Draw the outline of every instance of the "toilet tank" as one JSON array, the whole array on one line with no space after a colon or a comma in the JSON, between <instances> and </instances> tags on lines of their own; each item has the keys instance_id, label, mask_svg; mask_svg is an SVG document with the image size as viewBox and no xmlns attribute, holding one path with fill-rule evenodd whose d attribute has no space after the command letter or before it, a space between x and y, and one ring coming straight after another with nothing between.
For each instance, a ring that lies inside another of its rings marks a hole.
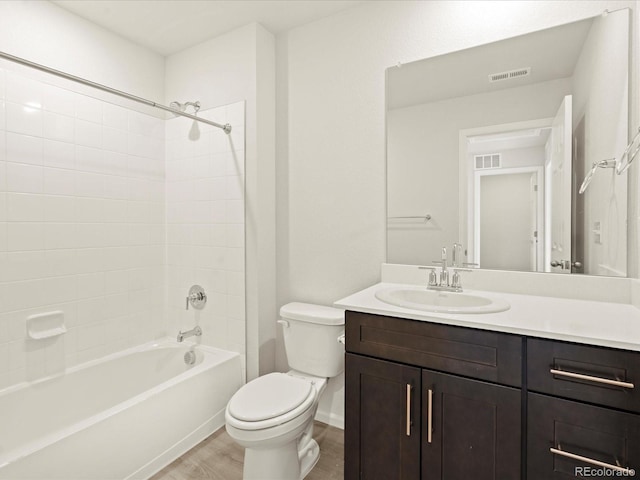
<instances>
[{"instance_id":1,"label":"toilet tank","mask_svg":"<svg viewBox=\"0 0 640 480\"><path fill-rule=\"evenodd\" d=\"M338 342L338 337L344 333L344 310L324 306L295 302L284 305L280 310L281 319L279 323L283 324L283 335L288 364L291 369L304 373L321 377L334 377L340 374L344 369L344 345Z\"/></svg>"}]
</instances>

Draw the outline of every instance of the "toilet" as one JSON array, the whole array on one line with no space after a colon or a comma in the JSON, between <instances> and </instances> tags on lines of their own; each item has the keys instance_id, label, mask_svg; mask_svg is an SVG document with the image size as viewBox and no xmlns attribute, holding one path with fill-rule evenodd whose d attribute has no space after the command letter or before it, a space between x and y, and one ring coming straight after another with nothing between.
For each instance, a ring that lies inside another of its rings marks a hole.
<instances>
[{"instance_id":1,"label":"toilet","mask_svg":"<svg viewBox=\"0 0 640 480\"><path fill-rule=\"evenodd\" d=\"M344 345L338 341L344 331L344 311L336 308L295 302L281 307L278 323L282 325L286 354L290 371L286 373L271 373L252 380L238 390L228 402L225 414L226 429L231 438L245 448L243 480L302 480L318 462L319 446L312 437L313 423L319 400L329 378L339 375L344 370Z\"/></svg>"}]
</instances>

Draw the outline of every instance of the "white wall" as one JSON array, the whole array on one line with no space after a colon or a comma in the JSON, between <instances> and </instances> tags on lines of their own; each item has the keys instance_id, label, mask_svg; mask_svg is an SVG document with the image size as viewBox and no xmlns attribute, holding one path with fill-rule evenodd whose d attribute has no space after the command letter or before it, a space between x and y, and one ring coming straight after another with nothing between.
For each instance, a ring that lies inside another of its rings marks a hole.
<instances>
[{"instance_id":1,"label":"white wall","mask_svg":"<svg viewBox=\"0 0 640 480\"><path fill-rule=\"evenodd\" d=\"M249 380L260 373L273 371L274 365L276 313L275 300L275 210L274 149L275 127L273 123L275 104L274 37L260 25L251 24L170 56L166 60L166 84L165 101L200 101L204 109L245 100L246 129L236 128L231 133L234 148L243 148L245 153L246 219L246 306L247 330L247 374ZM218 122L225 123L226 119L219 117Z\"/></svg>"},{"instance_id":2,"label":"white wall","mask_svg":"<svg viewBox=\"0 0 640 480\"><path fill-rule=\"evenodd\" d=\"M364 4L290 31L278 38L278 107L277 185L278 305L294 300L331 304L335 300L378 281L380 264L385 260L385 135L384 70L390 66L510 37L599 14L608 9L635 6L637 2L589 1L541 1L533 2L377 1ZM320 407L325 416L332 413L338 417L342 414L342 394L339 381L330 386ZM283 352L279 348L278 368L286 368Z\"/></svg>"},{"instance_id":3,"label":"white wall","mask_svg":"<svg viewBox=\"0 0 640 480\"><path fill-rule=\"evenodd\" d=\"M593 162L621 156L627 143L628 125L629 80L626 74L629 64L628 51L617 47L621 42L625 43L629 33L629 19L627 15L616 14L600 18L593 23L574 73L574 93L573 122L574 128L584 119L584 135L589 147L584 149L584 173L591 169ZM627 269L627 175L615 175L612 169L600 169L596 173L584 195L585 209L585 223L583 233L585 250L583 260L585 274L592 274L626 276ZM593 231L595 222L601 223L600 241L596 241Z\"/></svg>"},{"instance_id":4,"label":"white wall","mask_svg":"<svg viewBox=\"0 0 640 480\"><path fill-rule=\"evenodd\" d=\"M164 93L164 59L161 55L144 48L63 9L48 1L38 0L0 2L0 50L7 53L100 83L155 101L161 101Z\"/></svg>"}]
</instances>

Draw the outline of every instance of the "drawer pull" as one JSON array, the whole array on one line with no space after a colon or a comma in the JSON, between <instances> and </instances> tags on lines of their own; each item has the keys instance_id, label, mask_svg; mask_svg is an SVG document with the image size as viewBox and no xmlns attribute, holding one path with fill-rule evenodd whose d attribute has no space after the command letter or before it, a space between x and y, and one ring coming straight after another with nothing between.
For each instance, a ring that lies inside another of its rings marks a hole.
<instances>
[{"instance_id":1,"label":"drawer pull","mask_svg":"<svg viewBox=\"0 0 640 480\"><path fill-rule=\"evenodd\" d=\"M428 395L427 418L427 441L429 444L432 443L432 430L433 408L433 390L428 388Z\"/></svg>"},{"instance_id":2,"label":"drawer pull","mask_svg":"<svg viewBox=\"0 0 640 480\"><path fill-rule=\"evenodd\" d=\"M411 393L412 387L409 383L406 386L406 436L411 436Z\"/></svg>"},{"instance_id":3,"label":"drawer pull","mask_svg":"<svg viewBox=\"0 0 640 480\"><path fill-rule=\"evenodd\" d=\"M550 448L550 452L557 455L569 458L593 465L625 473L628 475L633 473L632 469L611 464L603 462L579 455L564 451L561 448L559 444L557 449L552 447Z\"/></svg>"},{"instance_id":4,"label":"drawer pull","mask_svg":"<svg viewBox=\"0 0 640 480\"><path fill-rule=\"evenodd\" d=\"M551 368L550 371L551 374L584 380L615 386L631 389L634 389L634 384L626 382L587 375L566 371Z\"/></svg>"}]
</instances>

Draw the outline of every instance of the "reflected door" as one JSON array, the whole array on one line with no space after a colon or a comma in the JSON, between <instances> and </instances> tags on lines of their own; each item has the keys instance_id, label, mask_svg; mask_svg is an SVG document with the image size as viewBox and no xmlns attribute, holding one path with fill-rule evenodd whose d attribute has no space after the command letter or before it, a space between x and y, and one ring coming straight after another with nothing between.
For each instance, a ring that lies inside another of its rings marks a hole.
<instances>
[{"instance_id":1,"label":"reflected door","mask_svg":"<svg viewBox=\"0 0 640 480\"><path fill-rule=\"evenodd\" d=\"M545 210L548 224L545 253L545 271L564 273L571 273L571 188L572 160L571 156L572 116L572 95L567 95L563 100L553 120L551 134L546 146L546 159L545 163L547 187L547 200Z\"/></svg>"}]
</instances>

